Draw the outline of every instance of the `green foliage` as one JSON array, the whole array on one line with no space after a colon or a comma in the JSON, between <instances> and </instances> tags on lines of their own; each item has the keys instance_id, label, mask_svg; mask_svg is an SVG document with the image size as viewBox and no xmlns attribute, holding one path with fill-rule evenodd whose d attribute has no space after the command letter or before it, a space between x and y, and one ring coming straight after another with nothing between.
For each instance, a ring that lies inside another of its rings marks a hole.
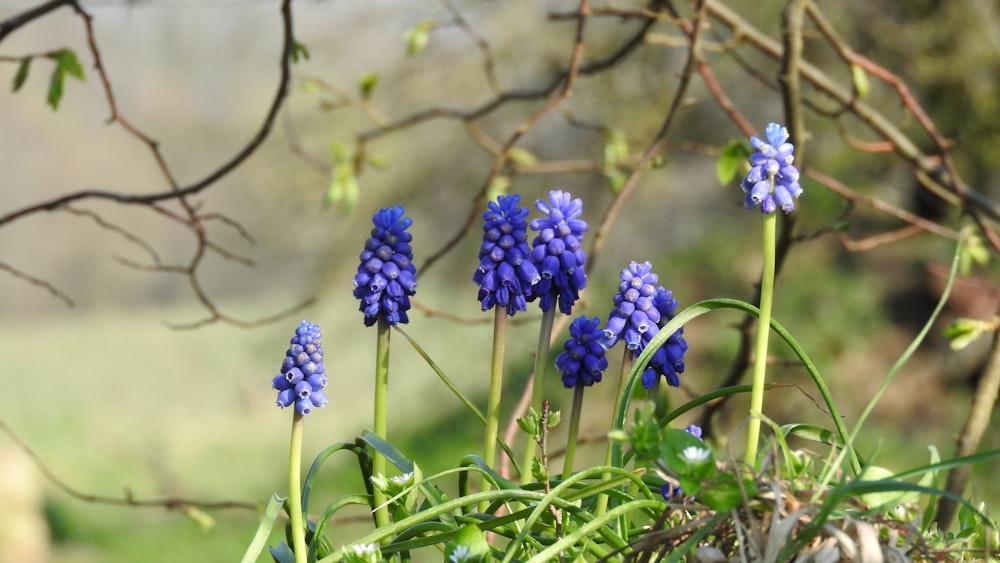
<instances>
[{"instance_id":1,"label":"green foliage","mask_svg":"<svg viewBox=\"0 0 1000 563\"><path fill-rule=\"evenodd\" d=\"M54 110L58 108L63 95L66 77L68 75L82 81L86 78L83 69L78 60L74 51L67 49L61 49L46 55L53 60L56 64L51 76L49 86L47 98L47 102Z\"/></svg>"},{"instance_id":2,"label":"green foliage","mask_svg":"<svg viewBox=\"0 0 1000 563\"><path fill-rule=\"evenodd\" d=\"M310 53L308 47L304 44L293 39L289 55L290 59L293 64L310 59Z\"/></svg>"},{"instance_id":3,"label":"green foliage","mask_svg":"<svg viewBox=\"0 0 1000 563\"><path fill-rule=\"evenodd\" d=\"M731 140L723 149L716 163L716 175L721 185L726 186L731 185L736 179L737 173L739 172L742 165L746 161L750 154L750 149L745 143L737 140Z\"/></svg>"},{"instance_id":4,"label":"green foliage","mask_svg":"<svg viewBox=\"0 0 1000 563\"><path fill-rule=\"evenodd\" d=\"M435 24L434 19L423 19L404 33L404 39L406 43L406 52L408 56L413 56L419 53L425 49L429 42L429 35Z\"/></svg>"},{"instance_id":5,"label":"green foliage","mask_svg":"<svg viewBox=\"0 0 1000 563\"><path fill-rule=\"evenodd\" d=\"M31 57L25 57L20 62L13 81L12 90L13 92L17 92L23 86L27 79L29 74L31 65L33 58Z\"/></svg>"},{"instance_id":6,"label":"green foliage","mask_svg":"<svg viewBox=\"0 0 1000 563\"><path fill-rule=\"evenodd\" d=\"M326 206L340 206L346 215L352 215L356 206L359 195L359 188L354 154L347 146L341 143L331 143L331 151L333 164L331 169L330 178L323 202Z\"/></svg>"}]
</instances>

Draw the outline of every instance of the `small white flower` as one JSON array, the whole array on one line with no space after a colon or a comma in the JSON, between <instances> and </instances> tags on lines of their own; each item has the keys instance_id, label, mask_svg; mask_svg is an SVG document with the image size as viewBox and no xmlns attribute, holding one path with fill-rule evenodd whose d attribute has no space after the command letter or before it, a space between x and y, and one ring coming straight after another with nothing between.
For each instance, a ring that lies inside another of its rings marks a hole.
<instances>
[{"instance_id":1,"label":"small white flower","mask_svg":"<svg viewBox=\"0 0 1000 563\"><path fill-rule=\"evenodd\" d=\"M387 488L388 484L388 480L383 474L379 473L371 476L370 480L373 486L378 490L383 491Z\"/></svg>"},{"instance_id":2,"label":"small white flower","mask_svg":"<svg viewBox=\"0 0 1000 563\"><path fill-rule=\"evenodd\" d=\"M399 486L400 488L408 486L412 484L413 472L409 472L402 475L393 477L389 479L391 484Z\"/></svg>"},{"instance_id":3,"label":"small white flower","mask_svg":"<svg viewBox=\"0 0 1000 563\"><path fill-rule=\"evenodd\" d=\"M380 548L377 544L354 544L343 548L345 556L344 561L351 563L377 563L382 560Z\"/></svg>"},{"instance_id":4,"label":"small white flower","mask_svg":"<svg viewBox=\"0 0 1000 563\"><path fill-rule=\"evenodd\" d=\"M710 450L694 446L689 446L682 451L681 455L685 461L693 464L705 462L710 458L711 454Z\"/></svg>"},{"instance_id":5,"label":"small white flower","mask_svg":"<svg viewBox=\"0 0 1000 563\"><path fill-rule=\"evenodd\" d=\"M464 563L470 560L472 555L470 549L464 545L457 545L448 558L448 563Z\"/></svg>"}]
</instances>

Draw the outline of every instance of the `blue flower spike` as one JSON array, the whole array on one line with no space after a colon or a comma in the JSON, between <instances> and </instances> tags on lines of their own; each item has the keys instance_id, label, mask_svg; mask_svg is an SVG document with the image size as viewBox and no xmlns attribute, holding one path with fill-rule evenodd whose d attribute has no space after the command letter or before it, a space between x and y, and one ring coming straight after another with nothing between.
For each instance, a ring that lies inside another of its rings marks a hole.
<instances>
[{"instance_id":1,"label":"blue flower spike","mask_svg":"<svg viewBox=\"0 0 1000 563\"><path fill-rule=\"evenodd\" d=\"M530 228L538 233L532 243L533 248L531 257L542 278L534 292L543 311L547 311L556 305L563 314L571 314L572 307L579 298L579 291L586 287L585 261L586 256L581 246L583 234L589 227L581 218L583 205L581 199L573 199L569 192L554 190L549 192L548 201L538 200L535 207L545 216L531 221Z\"/></svg>"},{"instance_id":2,"label":"blue flower spike","mask_svg":"<svg viewBox=\"0 0 1000 563\"><path fill-rule=\"evenodd\" d=\"M354 296L361 301L359 310L364 313L365 326L373 326L381 316L391 325L408 323L407 311L411 308L409 297L414 295L417 286L416 273L411 245L412 235L405 230L412 225L412 220L404 215L404 208L400 206L383 208L373 216L373 228L360 255L360 263L354 281Z\"/></svg>"},{"instance_id":3,"label":"blue flower spike","mask_svg":"<svg viewBox=\"0 0 1000 563\"><path fill-rule=\"evenodd\" d=\"M629 267L621 271L619 289L613 300L614 305L603 333L603 346L610 348L623 339L627 348L637 357L663 326L673 318L676 312L677 302L670 291L658 285L658 278L649 262L631 262ZM660 376L665 377L670 386L679 387L679 374L685 370L684 355L688 348L687 342L683 337L683 327L669 337L664 345L655 352L642 375L642 383L645 389L652 388Z\"/></svg>"},{"instance_id":4,"label":"blue flower spike","mask_svg":"<svg viewBox=\"0 0 1000 563\"><path fill-rule=\"evenodd\" d=\"M759 207L762 213L767 214L773 213L779 206L786 214L795 210L794 200L801 195L802 189L799 183L800 171L793 165L794 157L794 145L788 142L789 134L787 128L775 123L769 123L765 130L766 140L754 136L749 140L755 152L748 157L752 167L740 185L745 194L744 207L748 209Z\"/></svg>"},{"instance_id":5,"label":"blue flower spike","mask_svg":"<svg viewBox=\"0 0 1000 563\"><path fill-rule=\"evenodd\" d=\"M325 406L328 401L323 390L327 383L324 364L320 329L316 324L302 320L291 341L280 369L281 373L272 379L272 387L278 391L276 405L282 408L294 405L297 412L302 415L309 415L314 407L319 408Z\"/></svg>"},{"instance_id":6,"label":"blue flower spike","mask_svg":"<svg viewBox=\"0 0 1000 563\"><path fill-rule=\"evenodd\" d=\"M601 381L603 372L608 368L608 361L606 357L606 349L602 344L604 333L600 326L600 317L595 317L591 319L584 315L575 319L570 326L570 338L564 343L564 351L557 356L555 364L562 374L562 381L565 388L573 388L578 385L589 386Z\"/></svg>"},{"instance_id":7,"label":"blue flower spike","mask_svg":"<svg viewBox=\"0 0 1000 563\"><path fill-rule=\"evenodd\" d=\"M484 223L483 241L479 254L480 263L472 279L480 288L478 296L483 312L498 306L505 308L508 315L513 316L517 311L526 311L526 302L534 296L534 288L542 279L531 259L531 253L527 241L527 208L519 207L520 195L500 195L496 201L491 201L483 215Z\"/></svg>"}]
</instances>

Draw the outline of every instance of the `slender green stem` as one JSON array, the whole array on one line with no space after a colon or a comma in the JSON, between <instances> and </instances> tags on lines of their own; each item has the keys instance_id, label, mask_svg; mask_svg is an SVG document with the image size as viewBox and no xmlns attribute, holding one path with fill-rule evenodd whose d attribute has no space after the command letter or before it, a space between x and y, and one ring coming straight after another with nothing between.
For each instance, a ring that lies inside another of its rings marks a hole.
<instances>
[{"instance_id":1,"label":"slender green stem","mask_svg":"<svg viewBox=\"0 0 1000 563\"><path fill-rule=\"evenodd\" d=\"M496 444L499 425L499 419L503 377L506 323L506 311L504 307L497 306L495 310L493 342L489 395L486 419L487 417L486 433L484 441L484 447L483 460L486 466L494 468L495 462ZM482 492L488 491L490 487L488 481L484 479L482 485ZM483 505L480 510L485 510L487 506Z\"/></svg>"},{"instance_id":2,"label":"slender green stem","mask_svg":"<svg viewBox=\"0 0 1000 563\"><path fill-rule=\"evenodd\" d=\"M567 479L572 473L576 449L578 441L580 421L581 417L583 397L585 387L579 383L575 386L574 391L571 414L564 460L562 479Z\"/></svg>"},{"instance_id":3,"label":"slender green stem","mask_svg":"<svg viewBox=\"0 0 1000 563\"><path fill-rule=\"evenodd\" d=\"M377 329L376 363L374 401L374 433L383 440L387 440L387 414L390 340L390 325L384 317L380 316L378 320ZM381 527L389 523L388 507L384 505L387 499L377 487L374 491L375 516L376 526ZM373 454L373 474L386 476L386 459L376 450Z\"/></svg>"},{"instance_id":4,"label":"slender green stem","mask_svg":"<svg viewBox=\"0 0 1000 563\"><path fill-rule=\"evenodd\" d=\"M625 399L622 395L625 393L626 385L631 373L635 357L632 351L627 348L624 349L621 371L615 397L615 404L613 412L612 426L614 427L615 419ZM607 509L609 498L607 494L601 494L597 501L594 513L598 517L603 514ZM605 467L612 464L615 446L614 442L609 440L605 461ZM604 474L601 480L606 480L610 478L610 474Z\"/></svg>"},{"instance_id":5,"label":"slender green stem","mask_svg":"<svg viewBox=\"0 0 1000 563\"><path fill-rule=\"evenodd\" d=\"M768 341L770 329L775 267L776 212L764 215L763 228L763 266L761 279L760 304L755 347L751 395L750 418L748 428L747 445L744 460L752 468L755 462L759 439L761 423L760 417L763 413L763 399L766 365L768 353Z\"/></svg>"},{"instance_id":6,"label":"slender green stem","mask_svg":"<svg viewBox=\"0 0 1000 563\"><path fill-rule=\"evenodd\" d=\"M290 440L289 467L289 491L288 496L289 514L291 527L293 548L296 563L307 563L307 551L305 539L305 528L303 520L301 501L301 455L304 424L304 417L296 410L293 417Z\"/></svg>"},{"instance_id":7,"label":"slender green stem","mask_svg":"<svg viewBox=\"0 0 1000 563\"><path fill-rule=\"evenodd\" d=\"M541 412L544 390L544 384L550 346L551 335L555 316L555 307L553 302L553 307L543 313L539 333L539 337L534 366L534 371L530 406L536 414ZM521 483L525 484L532 481L531 467L536 447L536 442L531 436L525 442L521 479Z\"/></svg>"}]
</instances>

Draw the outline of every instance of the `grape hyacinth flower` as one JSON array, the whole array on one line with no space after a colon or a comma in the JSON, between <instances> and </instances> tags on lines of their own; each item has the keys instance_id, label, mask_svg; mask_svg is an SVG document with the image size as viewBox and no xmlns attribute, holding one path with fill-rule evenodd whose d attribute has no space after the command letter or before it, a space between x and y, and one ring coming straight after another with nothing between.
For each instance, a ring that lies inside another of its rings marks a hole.
<instances>
[{"instance_id":1,"label":"grape hyacinth flower","mask_svg":"<svg viewBox=\"0 0 1000 563\"><path fill-rule=\"evenodd\" d=\"M539 298L541 310L548 311L556 304L563 314L570 314L573 305L579 298L579 293L586 285L585 262L586 256L581 246L583 234L588 228L587 223L579 218L582 213L582 200L572 198L568 192L554 190L549 192L548 201L538 200L535 207L546 216L531 221L530 228L539 233L532 242L532 260L542 277L533 295Z\"/></svg>"},{"instance_id":2,"label":"grape hyacinth flower","mask_svg":"<svg viewBox=\"0 0 1000 563\"><path fill-rule=\"evenodd\" d=\"M748 209L759 206L763 214L772 214L778 206L787 214L795 210L794 200L801 195L802 189L798 181L800 176L799 170L793 165L794 157L794 145L788 142L789 134L786 128L776 123L769 123L765 129L766 141L755 136L750 139L751 145L757 152L750 155L749 160L752 167L742 182L741 187L746 195L744 201L744 207Z\"/></svg>"},{"instance_id":3,"label":"grape hyacinth flower","mask_svg":"<svg viewBox=\"0 0 1000 563\"><path fill-rule=\"evenodd\" d=\"M600 317L590 319L585 316L580 316L573 321L569 329L571 337L564 344L565 351L559 354L555 361L556 367L560 370L564 387L573 388L578 385L589 386L601 381L603 372L608 368L608 362L606 355L606 348L602 345L603 337L603 331L600 327Z\"/></svg>"},{"instance_id":4,"label":"grape hyacinth flower","mask_svg":"<svg viewBox=\"0 0 1000 563\"><path fill-rule=\"evenodd\" d=\"M527 208L519 207L520 195L500 195L496 202L489 202L487 211L483 213L484 225L483 241L479 254L480 263L472 279L480 288L478 296L484 312L496 306L504 307L510 317L517 312L526 310L526 301L533 296L534 286L542 279L531 259L531 253L527 243L526 225Z\"/></svg>"},{"instance_id":5,"label":"grape hyacinth flower","mask_svg":"<svg viewBox=\"0 0 1000 563\"><path fill-rule=\"evenodd\" d=\"M296 330L281 366L281 373L272 379L272 387L278 391L276 404L282 408L290 406L294 403L296 411L302 415L309 415L314 407L320 408L326 405L328 401L323 390L327 383L323 358L320 329L316 324L303 320Z\"/></svg>"},{"instance_id":6,"label":"grape hyacinth flower","mask_svg":"<svg viewBox=\"0 0 1000 563\"><path fill-rule=\"evenodd\" d=\"M405 230L413 223L411 219L403 216L405 209L399 205L382 209L373 216L373 228L360 255L360 264L354 280L354 296L361 301L359 310L363 312L365 325L373 326L381 316L391 325L409 322L407 312L410 307L409 296L414 295L417 284L415 266L412 262L413 256L411 245L412 235Z\"/></svg>"},{"instance_id":7,"label":"grape hyacinth flower","mask_svg":"<svg viewBox=\"0 0 1000 563\"><path fill-rule=\"evenodd\" d=\"M649 262L637 263L632 261L627 269L622 270L618 293L614 298L614 308L610 314L604 333L604 346L610 348L623 339L628 350L637 356L668 321L675 315L677 304L670 291L657 285L658 279ZM642 383L645 389L651 389L662 374L670 386L679 386L678 374L684 371L684 354L688 347L683 335L683 328L679 328L653 356L642 375Z\"/></svg>"}]
</instances>

